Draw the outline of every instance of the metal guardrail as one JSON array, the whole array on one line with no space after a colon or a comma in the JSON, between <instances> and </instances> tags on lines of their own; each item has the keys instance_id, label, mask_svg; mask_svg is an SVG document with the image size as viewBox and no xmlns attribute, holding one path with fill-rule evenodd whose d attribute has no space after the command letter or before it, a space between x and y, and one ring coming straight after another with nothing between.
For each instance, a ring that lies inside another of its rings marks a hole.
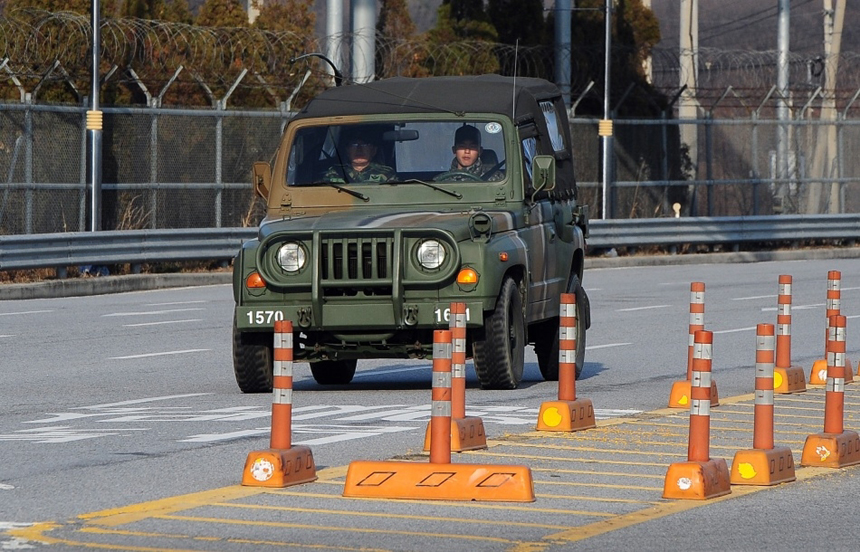
<instances>
[{"instance_id":1,"label":"metal guardrail","mask_svg":"<svg viewBox=\"0 0 860 552\"><path fill-rule=\"evenodd\" d=\"M142 230L39 234L0 236L0 270L19 270L43 268L55 268L59 277L65 277L66 267L88 265L132 264L133 268L145 263L188 261L226 261L234 257L243 242L256 237L257 228L205 228L199 229ZM671 248L686 245L736 245L753 242L779 244L805 242L817 240L839 240L852 243L860 239L860 214L844 215L798 215L739 217L715 217L595 220L590 222L589 247L593 249L630 248L649 246L663 246Z\"/></svg>"}]
</instances>

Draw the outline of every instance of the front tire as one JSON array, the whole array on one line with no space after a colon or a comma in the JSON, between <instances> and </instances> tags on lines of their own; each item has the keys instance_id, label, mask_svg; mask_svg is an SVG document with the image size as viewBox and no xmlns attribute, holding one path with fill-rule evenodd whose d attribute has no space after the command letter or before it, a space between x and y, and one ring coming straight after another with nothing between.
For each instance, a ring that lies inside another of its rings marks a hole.
<instances>
[{"instance_id":1,"label":"front tire","mask_svg":"<svg viewBox=\"0 0 860 552\"><path fill-rule=\"evenodd\" d=\"M347 384L351 382L356 371L357 363L356 359L348 360L329 360L310 362L310 370L316 382L322 385L332 385Z\"/></svg>"},{"instance_id":2,"label":"front tire","mask_svg":"<svg viewBox=\"0 0 860 552\"><path fill-rule=\"evenodd\" d=\"M483 389L515 389L522 379L524 366L525 326L522 296L516 282L511 278L506 278L503 282L494 312L485 319L484 340L475 341L473 348L473 361L478 379Z\"/></svg>"},{"instance_id":3,"label":"front tire","mask_svg":"<svg viewBox=\"0 0 860 552\"><path fill-rule=\"evenodd\" d=\"M534 347L541 373L546 381L557 381L559 376L559 317L555 317L534 326ZM585 359L587 321L585 317L587 299L577 276L572 274L568 286L568 293L574 293L576 300L576 340L575 376L578 380L582 372Z\"/></svg>"},{"instance_id":4,"label":"front tire","mask_svg":"<svg viewBox=\"0 0 860 552\"><path fill-rule=\"evenodd\" d=\"M233 347L233 364L236 381L241 391L245 393L258 393L271 392L273 385L273 334L268 332L240 332L237 327L236 320L234 313L232 337Z\"/></svg>"}]
</instances>

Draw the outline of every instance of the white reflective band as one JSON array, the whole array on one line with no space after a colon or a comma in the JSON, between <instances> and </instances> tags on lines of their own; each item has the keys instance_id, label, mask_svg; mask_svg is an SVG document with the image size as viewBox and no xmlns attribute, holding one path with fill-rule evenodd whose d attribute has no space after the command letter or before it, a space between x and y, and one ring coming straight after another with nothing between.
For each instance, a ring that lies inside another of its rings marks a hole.
<instances>
[{"instance_id":1,"label":"white reflective band","mask_svg":"<svg viewBox=\"0 0 860 552\"><path fill-rule=\"evenodd\" d=\"M695 399L691 401L691 415L709 416L710 410L710 401L701 399Z\"/></svg>"},{"instance_id":2,"label":"white reflective band","mask_svg":"<svg viewBox=\"0 0 860 552\"><path fill-rule=\"evenodd\" d=\"M712 360L712 345L704 343L694 343L694 347L693 358L704 360Z\"/></svg>"},{"instance_id":3,"label":"white reflective band","mask_svg":"<svg viewBox=\"0 0 860 552\"><path fill-rule=\"evenodd\" d=\"M560 307L560 317L567 317L576 318L576 313L575 304L566 303L562 303Z\"/></svg>"},{"instance_id":4,"label":"white reflective band","mask_svg":"<svg viewBox=\"0 0 860 552\"><path fill-rule=\"evenodd\" d=\"M789 304L779 304L778 307L778 315L790 315L791 313L791 305Z\"/></svg>"},{"instance_id":5,"label":"white reflective band","mask_svg":"<svg viewBox=\"0 0 860 552\"><path fill-rule=\"evenodd\" d=\"M826 305L827 310L831 310L840 311L840 305L841 299L837 298L832 298L834 299L828 299L827 302L827 307Z\"/></svg>"},{"instance_id":6,"label":"white reflective band","mask_svg":"<svg viewBox=\"0 0 860 552\"><path fill-rule=\"evenodd\" d=\"M273 388L273 404L292 404L292 389L287 389Z\"/></svg>"},{"instance_id":7,"label":"white reflective band","mask_svg":"<svg viewBox=\"0 0 860 552\"><path fill-rule=\"evenodd\" d=\"M778 324L776 330L777 335L782 336L789 335L790 337L791 333L790 328L791 328L790 324Z\"/></svg>"},{"instance_id":8,"label":"white reflective band","mask_svg":"<svg viewBox=\"0 0 860 552\"><path fill-rule=\"evenodd\" d=\"M452 343L433 343L433 358L450 359L452 354Z\"/></svg>"},{"instance_id":9,"label":"white reflective band","mask_svg":"<svg viewBox=\"0 0 860 552\"><path fill-rule=\"evenodd\" d=\"M827 352L827 366L834 366L845 367L846 357L846 353L842 352L837 353L831 352Z\"/></svg>"},{"instance_id":10,"label":"white reflective band","mask_svg":"<svg viewBox=\"0 0 860 552\"><path fill-rule=\"evenodd\" d=\"M292 333L274 332L274 348L284 348L293 349L293 337Z\"/></svg>"},{"instance_id":11,"label":"white reflective band","mask_svg":"<svg viewBox=\"0 0 860 552\"><path fill-rule=\"evenodd\" d=\"M559 363L565 363L570 364L575 363L576 354L576 350L565 350L559 349Z\"/></svg>"},{"instance_id":12,"label":"white reflective band","mask_svg":"<svg viewBox=\"0 0 860 552\"><path fill-rule=\"evenodd\" d=\"M452 349L453 353L464 353L466 350L466 340L458 338L459 339L454 339L452 345Z\"/></svg>"},{"instance_id":13,"label":"white reflective band","mask_svg":"<svg viewBox=\"0 0 860 552\"><path fill-rule=\"evenodd\" d=\"M459 314L455 314L452 318L454 323L454 327L462 328L466 328L466 316L464 312Z\"/></svg>"},{"instance_id":14,"label":"white reflective band","mask_svg":"<svg viewBox=\"0 0 860 552\"><path fill-rule=\"evenodd\" d=\"M452 406L450 401L431 401L431 416L438 417L443 416L450 417L452 413Z\"/></svg>"},{"instance_id":15,"label":"white reflective band","mask_svg":"<svg viewBox=\"0 0 860 552\"><path fill-rule=\"evenodd\" d=\"M774 405L774 390L755 390L755 400L754 404L759 405Z\"/></svg>"},{"instance_id":16,"label":"white reflective band","mask_svg":"<svg viewBox=\"0 0 860 552\"><path fill-rule=\"evenodd\" d=\"M774 363L765 362L760 363L756 363L755 368L755 379L773 379L774 367Z\"/></svg>"},{"instance_id":17,"label":"white reflective band","mask_svg":"<svg viewBox=\"0 0 860 552\"><path fill-rule=\"evenodd\" d=\"M691 387L710 388L712 379L711 372L692 371L691 382Z\"/></svg>"},{"instance_id":18,"label":"white reflective band","mask_svg":"<svg viewBox=\"0 0 860 552\"><path fill-rule=\"evenodd\" d=\"M839 290L841 285L841 280L839 279L829 279L828 282L828 290Z\"/></svg>"},{"instance_id":19,"label":"white reflective band","mask_svg":"<svg viewBox=\"0 0 860 552\"><path fill-rule=\"evenodd\" d=\"M704 303L704 292L702 291L693 291L695 292L691 292L691 303L695 303L699 304Z\"/></svg>"},{"instance_id":20,"label":"white reflective band","mask_svg":"<svg viewBox=\"0 0 860 552\"><path fill-rule=\"evenodd\" d=\"M451 372L432 372L432 387L437 388L450 388L452 376Z\"/></svg>"},{"instance_id":21,"label":"white reflective band","mask_svg":"<svg viewBox=\"0 0 860 552\"><path fill-rule=\"evenodd\" d=\"M779 284L779 295L791 295L791 290L792 284Z\"/></svg>"},{"instance_id":22,"label":"white reflective band","mask_svg":"<svg viewBox=\"0 0 860 552\"><path fill-rule=\"evenodd\" d=\"M561 326L559 329L559 340L566 340L571 341L576 339L576 328L567 326Z\"/></svg>"},{"instance_id":23,"label":"white reflective band","mask_svg":"<svg viewBox=\"0 0 860 552\"><path fill-rule=\"evenodd\" d=\"M465 364L455 363L452 366L452 378L466 378L466 368Z\"/></svg>"},{"instance_id":24,"label":"white reflective band","mask_svg":"<svg viewBox=\"0 0 860 552\"><path fill-rule=\"evenodd\" d=\"M291 377L293 374L293 361L285 361L275 360L273 363L273 376L284 376Z\"/></svg>"},{"instance_id":25,"label":"white reflective band","mask_svg":"<svg viewBox=\"0 0 860 552\"><path fill-rule=\"evenodd\" d=\"M757 335L757 350L766 350L770 351L774 350L775 337L771 335Z\"/></svg>"},{"instance_id":26,"label":"white reflective band","mask_svg":"<svg viewBox=\"0 0 860 552\"><path fill-rule=\"evenodd\" d=\"M846 329L844 326L840 326L835 328L835 341L837 341L844 342L846 338Z\"/></svg>"},{"instance_id":27,"label":"white reflective band","mask_svg":"<svg viewBox=\"0 0 860 552\"><path fill-rule=\"evenodd\" d=\"M826 381L825 387L826 391L844 393L845 386L845 382L844 378L832 378L828 377Z\"/></svg>"},{"instance_id":28,"label":"white reflective band","mask_svg":"<svg viewBox=\"0 0 860 552\"><path fill-rule=\"evenodd\" d=\"M704 313L690 313L690 325L703 326L704 324Z\"/></svg>"}]
</instances>

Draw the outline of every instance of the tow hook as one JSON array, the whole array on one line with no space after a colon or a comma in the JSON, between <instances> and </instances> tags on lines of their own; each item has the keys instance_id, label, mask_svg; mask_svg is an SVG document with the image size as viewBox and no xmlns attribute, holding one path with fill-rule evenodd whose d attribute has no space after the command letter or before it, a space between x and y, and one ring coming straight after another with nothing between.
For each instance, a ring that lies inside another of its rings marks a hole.
<instances>
[{"instance_id":1,"label":"tow hook","mask_svg":"<svg viewBox=\"0 0 860 552\"><path fill-rule=\"evenodd\" d=\"M418 305L412 305L410 306L404 306L404 320L405 324L409 326L413 326L417 324L418 320Z\"/></svg>"},{"instance_id":2,"label":"tow hook","mask_svg":"<svg viewBox=\"0 0 860 552\"><path fill-rule=\"evenodd\" d=\"M298 312L298 322L299 326L307 328L311 325L311 308L301 308Z\"/></svg>"}]
</instances>

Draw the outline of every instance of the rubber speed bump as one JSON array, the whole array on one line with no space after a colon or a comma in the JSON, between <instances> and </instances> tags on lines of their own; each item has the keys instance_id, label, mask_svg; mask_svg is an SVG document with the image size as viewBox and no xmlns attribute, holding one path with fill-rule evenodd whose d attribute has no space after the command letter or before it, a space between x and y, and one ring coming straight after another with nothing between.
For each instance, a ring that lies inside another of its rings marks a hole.
<instances>
[{"instance_id":1,"label":"rubber speed bump","mask_svg":"<svg viewBox=\"0 0 860 552\"><path fill-rule=\"evenodd\" d=\"M406 499L531 502L535 501L534 486L530 469L524 466L507 466L451 463L451 367L452 333L448 330L435 330L434 335L430 459L429 463L419 463L388 461L354 461L349 464L343 492L344 497Z\"/></svg>"},{"instance_id":2,"label":"rubber speed bump","mask_svg":"<svg viewBox=\"0 0 860 552\"><path fill-rule=\"evenodd\" d=\"M317 477L313 458L310 448L303 446L291 446L293 335L292 323L288 321L276 321L274 326L273 369L273 393L270 449L254 451L248 455L243 472L242 485L278 488L315 481Z\"/></svg>"},{"instance_id":3,"label":"rubber speed bump","mask_svg":"<svg viewBox=\"0 0 860 552\"><path fill-rule=\"evenodd\" d=\"M558 400L541 403L536 430L543 431L571 432L596 427L592 401L588 399L576 399L576 359L577 353L576 328L577 324L576 313L575 294L561 294L560 307L558 346Z\"/></svg>"}]
</instances>

